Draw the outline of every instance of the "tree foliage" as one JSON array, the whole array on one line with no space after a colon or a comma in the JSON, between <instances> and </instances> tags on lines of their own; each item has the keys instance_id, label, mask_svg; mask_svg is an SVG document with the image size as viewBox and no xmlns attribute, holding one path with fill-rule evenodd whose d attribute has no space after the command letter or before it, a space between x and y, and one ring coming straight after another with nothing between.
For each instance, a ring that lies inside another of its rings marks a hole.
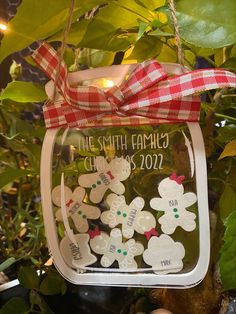
<instances>
[{"instance_id":1,"label":"tree foliage","mask_svg":"<svg viewBox=\"0 0 236 314\"><path fill-rule=\"evenodd\" d=\"M81 65L92 67L111 65L119 54L119 61L123 63L138 62L155 57L159 62L177 62L176 45L173 23L168 5L165 0L88 0L86 1L76 1L71 28L67 38L67 47L65 59L71 71L80 69ZM20 116L23 108L33 109L33 103L44 101L46 97L43 85L23 82L19 80L10 83L0 94L0 139L3 144L0 149L1 163L0 187L3 193L16 195L17 201L13 207L17 214L9 220L9 217L3 217L2 224L9 245L2 248L6 258L10 256L16 261L27 252L32 253L26 258L38 267L46 262L48 255L43 253L45 248L39 202L33 202L39 195L39 164L41 145L45 130L42 121L37 121L33 124L22 120ZM225 289L236 289L236 282L233 273L236 268L235 251L235 236L236 222L235 218L236 206L236 154L235 143L236 121L235 117L236 103L235 90L231 89L206 94L202 104L201 121L208 161L208 173L210 209L216 213L219 220L219 230L214 241L221 243L223 234L223 245L220 256L214 253L219 258L222 281ZM236 35L235 18L236 2L231 0L220 1L214 0L179 0L176 4L178 22L180 29L185 64L192 70L203 60L211 67L222 67L236 72ZM22 49L37 41L60 42L67 17L69 0L25 0L20 3L16 16L8 23L8 30L1 41L0 52L0 62L13 53ZM55 288L54 281L55 274L51 274L36 286L32 286L36 293L33 297L43 307L38 291L51 295L50 286L59 294L65 287L57 276L56 281L59 285ZM21 270L21 280L25 282L25 272ZM26 305L17 300L21 307L27 311ZM31 279L36 283L35 274ZM32 215L37 217L32 220Z\"/></svg>"}]
</instances>

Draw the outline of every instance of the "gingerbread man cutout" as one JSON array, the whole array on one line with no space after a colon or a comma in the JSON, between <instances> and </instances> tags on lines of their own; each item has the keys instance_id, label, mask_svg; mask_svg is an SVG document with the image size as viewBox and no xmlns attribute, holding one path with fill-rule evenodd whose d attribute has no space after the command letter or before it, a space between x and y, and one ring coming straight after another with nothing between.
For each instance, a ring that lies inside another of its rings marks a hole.
<instances>
[{"instance_id":1,"label":"gingerbread man cutout","mask_svg":"<svg viewBox=\"0 0 236 314\"><path fill-rule=\"evenodd\" d=\"M104 232L99 232L101 233L90 240L90 246L93 251L98 254L103 255L101 259L101 265L104 267L108 267L112 265L114 261L118 261L119 267L121 269L137 269L137 264L133 257L143 254L144 248L142 244L137 242L133 239L131 239L124 243L122 243L122 234L120 229L116 228L111 231L110 236Z\"/></svg>"},{"instance_id":2,"label":"gingerbread man cutout","mask_svg":"<svg viewBox=\"0 0 236 314\"><path fill-rule=\"evenodd\" d=\"M80 176L78 181L80 186L88 188L91 188L90 196L90 200L94 203L100 203L107 189L109 189L117 194L123 194L125 191L125 186L120 182L125 180L130 176L131 170L130 163L122 157L120 158L117 157L113 158L109 164L104 157L100 156L95 159L95 166L98 172L90 174L84 174Z\"/></svg>"},{"instance_id":3,"label":"gingerbread man cutout","mask_svg":"<svg viewBox=\"0 0 236 314\"><path fill-rule=\"evenodd\" d=\"M155 218L150 212L146 211L142 211L145 204L144 199L140 197L136 197L128 206L123 195L119 196L113 193L107 196L106 201L111 210L106 211L101 214L101 220L104 224L108 224L111 229L122 223L122 233L125 238L131 238L135 231L141 234L145 234L148 238L150 231L155 231L156 222Z\"/></svg>"},{"instance_id":4,"label":"gingerbread man cutout","mask_svg":"<svg viewBox=\"0 0 236 314\"><path fill-rule=\"evenodd\" d=\"M71 217L78 232L82 233L88 231L89 227L87 219L98 219L101 213L99 208L94 206L83 203L83 201L85 194L85 189L81 187L77 187L73 193L70 188L66 186L64 186L65 191L65 195L67 214L68 217ZM61 206L61 185L58 185L53 189L52 194L52 199L53 203L57 206ZM56 217L58 221L63 221L61 209L56 211Z\"/></svg>"},{"instance_id":5,"label":"gingerbread man cutout","mask_svg":"<svg viewBox=\"0 0 236 314\"><path fill-rule=\"evenodd\" d=\"M154 272L160 275L179 272L183 268L183 264L182 260L185 255L185 251L184 246L179 242L175 242L169 235L163 234L159 237L153 237L149 240L148 244L148 248L144 251L143 255L143 259L147 265L152 266Z\"/></svg>"},{"instance_id":6,"label":"gingerbread man cutout","mask_svg":"<svg viewBox=\"0 0 236 314\"><path fill-rule=\"evenodd\" d=\"M159 183L158 190L161 198L155 198L151 199L150 204L151 207L156 210L165 212L163 216L160 217L158 221L161 225L162 231L167 234L172 234L175 230L177 226L181 227L185 230L189 232L195 229L196 225L195 221L196 215L193 213L186 210L186 208L192 205L197 201L197 197L195 193L189 192L184 194L184 188L181 182L186 178L183 176L177 176L174 172L171 176L164 179Z\"/></svg>"},{"instance_id":7,"label":"gingerbread man cutout","mask_svg":"<svg viewBox=\"0 0 236 314\"><path fill-rule=\"evenodd\" d=\"M78 268L90 265L96 262L97 258L92 254L89 245L89 235L87 234L77 234L76 233L75 238L77 245L76 245L70 241L69 237L66 236L61 240L60 245L60 250L63 258L68 265L73 268L75 267Z\"/></svg>"}]
</instances>

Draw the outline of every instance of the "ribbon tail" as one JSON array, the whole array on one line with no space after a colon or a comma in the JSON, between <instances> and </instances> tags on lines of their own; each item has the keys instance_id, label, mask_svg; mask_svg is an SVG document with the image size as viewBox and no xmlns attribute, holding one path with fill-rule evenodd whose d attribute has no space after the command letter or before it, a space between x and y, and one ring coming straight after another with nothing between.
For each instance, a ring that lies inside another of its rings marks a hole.
<instances>
[{"instance_id":1,"label":"ribbon tail","mask_svg":"<svg viewBox=\"0 0 236 314\"><path fill-rule=\"evenodd\" d=\"M57 79L57 87L59 91L60 91L62 95L65 95L65 92L68 87L66 87L67 81L67 77L68 73L66 64L63 60L60 62L57 52L48 44L47 43L43 43L31 56L35 62L49 78L55 82Z\"/></svg>"},{"instance_id":2,"label":"ribbon tail","mask_svg":"<svg viewBox=\"0 0 236 314\"><path fill-rule=\"evenodd\" d=\"M178 121L196 121L199 119L200 105L200 98L194 94L209 90L227 87L236 87L236 75L228 71L217 69L205 69L201 70L197 70L184 74L173 77L171 77L155 86L148 89L139 94L137 94L127 101L127 102L122 108L123 112L128 112L146 117L157 118Z\"/></svg>"},{"instance_id":3,"label":"ribbon tail","mask_svg":"<svg viewBox=\"0 0 236 314\"><path fill-rule=\"evenodd\" d=\"M33 54L32 57L37 64L51 80L53 80L59 92L66 102L72 106L76 109L81 110L98 112L105 111L110 111L113 109L108 100L107 102L106 96L103 90L95 86L87 86L71 87L68 81L68 72L67 67L64 61L61 61L56 51L47 43L43 43Z\"/></svg>"}]
</instances>

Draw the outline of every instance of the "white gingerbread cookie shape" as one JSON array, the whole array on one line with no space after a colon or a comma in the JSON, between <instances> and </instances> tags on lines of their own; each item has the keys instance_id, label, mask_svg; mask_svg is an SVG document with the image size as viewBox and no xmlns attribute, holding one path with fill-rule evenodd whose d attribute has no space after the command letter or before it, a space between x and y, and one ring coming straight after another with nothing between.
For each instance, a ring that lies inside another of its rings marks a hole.
<instances>
[{"instance_id":1,"label":"white gingerbread cookie shape","mask_svg":"<svg viewBox=\"0 0 236 314\"><path fill-rule=\"evenodd\" d=\"M145 204L144 199L140 197L134 198L132 202L127 206L124 195L117 195L111 192L106 199L106 202L111 210L106 211L101 214L101 220L104 224L108 224L111 229L122 223L122 233L125 238L132 238L135 230L138 233L143 234L149 239L153 234L157 235L156 230L155 232L156 221L154 217L150 212L146 211L142 211Z\"/></svg>"},{"instance_id":2,"label":"white gingerbread cookie shape","mask_svg":"<svg viewBox=\"0 0 236 314\"><path fill-rule=\"evenodd\" d=\"M80 187L75 188L73 193L69 187L65 186L64 188L65 192L66 207L67 211L67 216L72 218L76 228L80 233L87 232L89 228L88 221L87 219L98 219L101 213L100 209L94 206L83 203L83 200L86 192L84 188ZM57 206L61 206L61 185L58 185L53 189L52 194L52 199L53 203ZM58 209L56 213L56 217L58 221L63 221L61 209Z\"/></svg>"},{"instance_id":3,"label":"white gingerbread cookie shape","mask_svg":"<svg viewBox=\"0 0 236 314\"><path fill-rule=\"evenodd\" d=\"M66 236L61 240L60 245L60 249L62 256L64 260L68 265L69 266L73 268L78 268L90 265L96 262L97 259L95 255L91 254L91 251L89 245L89 235L87 234L77 234L76 233L75 238L77 245L71 242L68 236Z\"/></svg>"},{"instance_id":4,"label":"white gingerbread cookie shape","mask_svg":"<svg viewBox=\"0 0 236 314\"><path fill-rule=\"evenodd\" d=\"M189 232L195 229L196 225L195 221L196 215L193 213L186 210L186 208L194 204L197 200L196 194L191 192L185 193L184 195L184 188L181 182L186 178L183 176L177 176L175 172L171 176L164 179L159 183L158 190L161 198L155 198L151 199L150 204L151 207L156 210L165 212L163 216L160 217L158 221L161 225L162 231L167 234L172 234L175 230L177 226L181 227L185 230Z\"/></svg>"},{"instance_id":5,"label":"white gingerbread cookie shape","mask_svg":"<svg viewBox=\"0 0 236 314\"><path fill-rule=\"evenodd\" d=\"M120 229L116 228L111 231L110 236L106 233L101 231L100 234L96 234L95 237L91 236L90 245L91 249L96 253L102 255L101 262L102 267L109 267L115 262L113 261L118 261L119 267L121 269L137 269L137 264L133 257L143 254L144 248L142 244L137 242L133 239L131 239L124 243L122 243L122 234Z\"/></svg>"},{"instance_id":6,"label":"white gingerbread cookie shape","mask_svg":"<svg viewBox=\"0 0 236 314\"><path fill-rule=\"evenodd\" d=\"M125 193L125 186L120 182L125 180L130 176L131 170L130 163L122 157L120 158L116 157L108 163L104 157L100 156L95 158L95 166L98 172L89 174L84 174L80 176L78 181L80 186L88 188L91 188L90 196L90 200L94 203L100 203L107 189L109 189L113 192L119 195Z\"/></svg>"},{"instance_id":7,"label":"white gingerbread cookie shape","mask_svg":"<svg viewBox=\"0 0 236 314\"><path fill-rule=\"evenodd\" d=\"M170 273L175 273L181 271L183 267L183 264L182 260L185 255L185 251L184 246L179 242L175 242L169 235L163 234L159 237L153 237L149 240L148 244L148 248L144 251L143 255L143 259L147 265L152 266L153 270L156 274L162 275Z\"/></svg>"}]
</instances>

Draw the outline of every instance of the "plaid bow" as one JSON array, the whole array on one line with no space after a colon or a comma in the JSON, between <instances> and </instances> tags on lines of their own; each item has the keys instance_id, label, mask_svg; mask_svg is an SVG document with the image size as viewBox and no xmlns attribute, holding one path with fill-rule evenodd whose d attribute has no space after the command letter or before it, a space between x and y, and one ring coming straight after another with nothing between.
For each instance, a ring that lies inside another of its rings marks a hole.
<instances>
[{"instance_id":1,"label":"plaid bow","mask_svg":"<svg viewBox=\"0 0 236 314\"><path fill-rule=\"evenodd\" d=\"M66 64L62 61L60 65L58 56L56 52L50 45L43 43L34 53L32 57L38 65L46 74L51 79L56 83L57 90L61 97L54 100L48 100L44 107L44 117L47 128L64 127L81 127L125 125L156 124L162 122L169 122L198 121L200 109L200 100L198 96L192 95L198 92L225 87L236 87L236 74L220 69L206 69L196 70L183 74L170 77L164 72L160 64L154 60L146 61L138 65L130 75L119 87L115 86L106 91L94 86L88 86L70 87L68 80L68 74Z\"/></svg>"}]
</instances>

